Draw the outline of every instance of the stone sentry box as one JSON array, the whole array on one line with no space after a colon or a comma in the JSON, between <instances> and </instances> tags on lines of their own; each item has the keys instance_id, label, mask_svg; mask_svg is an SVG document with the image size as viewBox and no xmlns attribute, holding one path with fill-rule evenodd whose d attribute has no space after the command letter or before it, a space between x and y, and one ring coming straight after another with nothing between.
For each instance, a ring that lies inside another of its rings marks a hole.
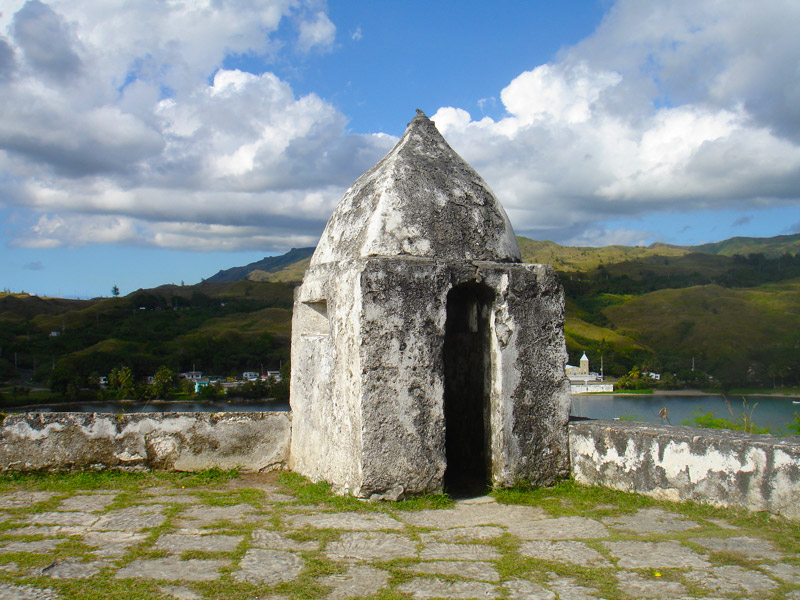
<instances>
[{"instance_id":1,"label":"stone sentry box","mask_svg":"<svg viewBox=\"0 0 800 600\"><path fill-rule=\"evenodd\" d=\"M291 403L293 415L290 468L315 480L327 480L339 491L361 497L386 497L433 492L475 483L506 486L522 480L546 486L569 472L567 437L570 385L565 377L564 294L551 266L522 264L518 244L504 210L480 176L450 148L432 122L419 111L396 146L348 190L330 218L295 298L292 337Z\"/></svg>"}]
</instances>

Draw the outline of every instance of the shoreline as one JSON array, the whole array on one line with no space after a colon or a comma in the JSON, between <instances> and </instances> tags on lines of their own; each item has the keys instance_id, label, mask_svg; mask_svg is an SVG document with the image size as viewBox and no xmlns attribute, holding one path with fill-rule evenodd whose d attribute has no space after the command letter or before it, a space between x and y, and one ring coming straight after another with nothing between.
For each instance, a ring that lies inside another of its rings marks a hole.
<instances>
[{"instance_id":1,"label":"shoreline","mask_svg":"<svg viewBox=\"0 0 800 600\"><path fill-rule=\"evenodd\" d=\"M718 396L722 396L723 392L706 392L696 389L683 389L675 390L653 389L651 393L628 393L622 390L611 392L593 392L570 394L574 396L590 396L613 395L636 397L669 396L699 397ZM767 391L762 392L741 394L740 393L728 394L729 397L746 396L762 396L771 398L800 400L800 393L771 393Z\"/></svg>"}]
</instances>

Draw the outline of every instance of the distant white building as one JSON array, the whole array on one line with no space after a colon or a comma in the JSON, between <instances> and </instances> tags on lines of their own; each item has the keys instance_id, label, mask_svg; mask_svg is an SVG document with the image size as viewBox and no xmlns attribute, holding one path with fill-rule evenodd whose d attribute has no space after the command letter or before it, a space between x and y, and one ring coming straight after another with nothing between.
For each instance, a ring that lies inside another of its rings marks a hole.
<instances>
[{"instance_id":1,"label":"distant white building","mask_svg":"<svg viewBox=\"0 0 800 600\"><path fill-rule=\"evenodd\" d=\"M282 378L279 371L267 371L266 373L261 375L260 378L265 381L269 379L269 378L273 378L276 382L281 382Z\"/></svg>"},{"instance_id":2,"label":"distant white building","mask_svg":"<svg viewBox=\"0 0 800 600\"><path fill-rule=\"evenodd\" d=\"M189 371L187 372L183 372L179 374L179 378L184 378L190 381L195 382L203 378L203 371Z\"/></svg>"},{"instance_id":3,"label":"distant white building","mask_svg":"<svg viewBox=\"0 0 800 600\"><path fill-rule=\"evenodd\" d=\"M590 374L589 369L589 360L585 352L580 359L580 366L566 365L565 369L567 377L571 379L579 379L585 381L596 379L591 376L596 374Z\"/></svg>"},{"instance_id":4,"label":"distant white building","mask_svg":"<svg viewBox=\"0 0 800 600\"><path fill-rule=\"evenodd\" d=\"M591 372L589 368L589 360L585 352L580 359L579 366L566 365L565 370L567 376L570 381L570 392L574 394L580 393L599 392L613 392L613 383L603 383L603 376L595 372Z\"/></svg>"}]
</instances>

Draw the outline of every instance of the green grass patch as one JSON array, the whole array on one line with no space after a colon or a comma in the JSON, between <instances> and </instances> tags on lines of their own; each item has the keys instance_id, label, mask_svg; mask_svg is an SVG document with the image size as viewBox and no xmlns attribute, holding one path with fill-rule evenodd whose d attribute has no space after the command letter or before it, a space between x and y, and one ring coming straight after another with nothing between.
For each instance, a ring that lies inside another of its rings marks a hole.
<instances>
[{"instance_id":1,"label":"green grass patch","mask_svg":"<svg viewBox=\"0 0 800 600\"><path fill-rule=\"evenodd\" d=\"M201 471L190 473L182 473L172 472L162 474L176 487L184 488L199 487L209 487L222 485L238 477L240 472L239 468L225 470L215 467Z\"/></svg>"},{"instance_id":2,"label":"green grass patch","mask_svg":"<svg viewBox=\"0 0 800 600\"><path fill-rule=\"evenodd\" d=\"M261 506L265 498L264 491L255 489L245 488L219 492L198 491L193 494L204 502L202 503L212 506L232 506L240 504L249 504L257 508Z\"/></svg>"},{"instance_id":3,"label":"green grass patch","mask_svg":"<svg viewBox=\"0 0 800 600\"><path fill-rule=\"evenodd\" d=\"M279 483L285 487L287 491L295 496L302 504L327 505L342 511L352 511L361 510L369 506L365 503L350 496L342 496L334 494L329 483L323 481L314 483L301 475L293 472L281 472L278 477Z\"/></svg>"},{"instance_id":4,"label":"green grass patch","mask_svg":"<svg viewBox=\"0 0 800 600\"><path fill-rule=\"evenodd\" d=\"M522 483L510 488L497 488L490 493L500 503L539 506L554 516L588 516L587 513L597 510L598 505L602 507L613 506L616 514L632 512L637 509L656 505L656 501L642 495L626 493L599 487L581 486L571 480L565 480L551 487L535 487ZM609 509L602 509L605 515Z\"/></svg>"},{"instance_id":5,"label":"green grass patch","mask_svg":"<svg viewBox=\"0 0 800 600\"><path fill-rule=\"evenodd\" d=\"M41 588L48 588L58 590L66 599L95 600L163 600L167 597L159 590L156 582L137 579L124 579L118 580L110 576L98 576L85 580L55 580L44 576L28 582Z\"/></svg>"},{"instance_id":6,"label":"green grass patch","mask_svg":"<svg viewBox=\"0 0 800 600\"><path fill-rule=\"evenodd\" d=\"M81 490L113 489L117 490L128 489L137 489L145 485L152 485L158 480L158 476L151 473L122 472L109 470L99 471L82 471L57 473L41 472L7 473L0 475L0 493L12 489L21 489L70 493Z\"/></svg>"},{"instance_id":7,"label":"green grass patch","mask_svg":"<svg viewBox=\"0 0 800 600\"><path fill-rule=\"evenodd\" d=\"M454 501L446 494L428 494L417 496L412 496L396 502L369 502L349 496L336 495L332 492L330 484L323 482L314 483L301 475L291 472L284 472L279 474L278 481L282 485L303 504L326 505L341 511L363 511L384 512L393 510L410 511L429 509L439 509L453 507Z\"/></svg>"}]
</instances>

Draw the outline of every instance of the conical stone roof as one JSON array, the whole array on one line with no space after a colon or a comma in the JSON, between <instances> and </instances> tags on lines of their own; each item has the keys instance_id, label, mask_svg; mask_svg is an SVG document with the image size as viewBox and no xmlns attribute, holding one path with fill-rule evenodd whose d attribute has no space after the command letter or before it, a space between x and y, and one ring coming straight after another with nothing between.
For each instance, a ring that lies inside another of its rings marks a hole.
<instances>
[{"instance_id":1,"label":"conical stone roof","mask_svg":"<svg viewBox=\"0 0 800 600\"><path fill-rule=\"evenodd\" d=\"M450 148L433 123L420 110L395 147L378 163L358 179L345 194L330 218L311 261L311 265L356 258L406 256L422 257L448 261L481 260L500 262L521 262L520 252L512 227L504 210L487 185L471 166Z\"/></svg>"}]
</instances>

